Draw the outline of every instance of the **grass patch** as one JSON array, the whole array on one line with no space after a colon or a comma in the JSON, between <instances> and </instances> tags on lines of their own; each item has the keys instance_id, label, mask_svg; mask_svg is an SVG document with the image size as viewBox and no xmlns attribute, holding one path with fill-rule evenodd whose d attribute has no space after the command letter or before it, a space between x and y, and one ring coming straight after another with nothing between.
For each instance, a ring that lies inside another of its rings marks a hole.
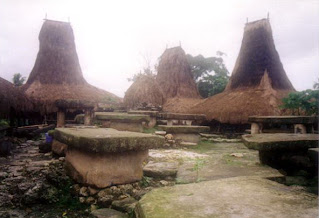
<instances>
[{"instance_id":1,"label":"grass patch","mask_svg":"<svg viewBox=\"0 0 319 218\"><path fill-rule=\"evenodd\" d=\"M143 133L146 133L151 134L156 132L154 131L159 131L157 127L149 128L145 128L144 126L143 131Z\"/></svg>"},{"instance_id":2,"label":"grass patch","mask_svg":"<svg viewBox=\"0 0 319 218\"><path fill-rule=\"evenodd\" d=\"M216 146L213 142L207 141L201 141L195 146L194 146L189 147L199 153L206 153L206 152L211 150L215 148L216 148Z\"/></svg>"}]
</instances>

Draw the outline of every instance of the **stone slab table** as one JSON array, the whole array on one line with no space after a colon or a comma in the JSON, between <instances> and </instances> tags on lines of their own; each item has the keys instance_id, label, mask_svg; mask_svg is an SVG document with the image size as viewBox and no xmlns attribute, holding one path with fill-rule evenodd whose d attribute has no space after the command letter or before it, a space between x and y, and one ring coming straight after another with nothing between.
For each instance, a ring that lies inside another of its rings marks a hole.
<instances>
[{"instance_id":1,"label":"stone slab table","mask_svg":"<svg viewBox=\"0 0 319 218\"><path fill-rule=\"evenodd\" d=\"M66 168L69 175L79 183L102 188L117 184L124 184L139 181L143 175L142 163L148 156L148 149L161 147L164 143L164 137L147 134L117 130L109 128L83 128L79 129L75 128L56 128L54 135L54 141L66 145Z\"/></svg>"},{"instance_id":2,"label":"stone slab table","mask_svg":"<svg viewBox=\"0 0 319 218\"><path fill-rule=\"evenodd\" d=\"M156 120L158 113L158 111L153 111L137 110L132 110L127 112L129 113L127 114L133 114L144 115L148 115L150 118L150 122L149 120L148 126L149 128L153 128L156 124Z\"/></svg>"},{"instance_id":3,"label":"stone slab table","mask_svg":"<svg viewBox=\"0 0 319 218\"><path fill-rule=\"evenodd\" d=\"M205 119L206 121L206 115L202 114L190 114L172 113L159 113L157 117L160 119L167 120L167 125L172 126L174 122L175 123L176 123L189 126L193 124L201 124Z\"/></svg>"},{"instance_id":4,"label":"stone slab table","mask_svg":"<svg viewBox=\"0 0 319 218\"><path fill-rule=\"evenodd\" d=\"M315 134L294 134L278 133L276 134L263 134L245 135L241 136L246 147L259 151L259 157L262 164L267 164L274 167L283 165L280 163L284 161L284 156L295 156L293 155L301 156L306 155L309 148L318 148L319 135Z\"/></svg>"},{"instance_id":5,"label":"stone slab table","mask_svg":"<svg viewBox=\"0 0 319 218\"><path fill-rule=\"evenodd\" d=\"M318 117L314 116L250 116L248 120L251 124L251 134L256 134L261 133L263 132L264 124L269 124L290 125L294 125L294 131L295 133L299 133L306 134L307 132L307 126L309 130L308 132L313 134L314 130L314 125L319 122L318 121Z\"/></svg>"},{"instance_id":6,"label":"stone slab table","mask_svg":"<svg viewBox=\"0 0 319 218\"><path fill-rule=\"evenodd\" d=\"M211 129L207 126L177 126L158 125L159 129L160 129L167 132L165 133L171 134L173 135L175 139L180 139L185 142L191 142L198 143L200 139L200 133L208 133L210 130Z\"/></svg>"},{"instance_id":7,"label":"stone slab table","mask_svg":"<svg viewBox=\"0 0 319 218\"><path fill-rule=\"evenodd\" d=\"M147 125L151 120L149 115L139 114L118 113L110 112L96 112L95 115L95 122L103 127L108 128L113 128L117 130L124 131L143 132L143 127Z\"/></svg>"}]
</instances>

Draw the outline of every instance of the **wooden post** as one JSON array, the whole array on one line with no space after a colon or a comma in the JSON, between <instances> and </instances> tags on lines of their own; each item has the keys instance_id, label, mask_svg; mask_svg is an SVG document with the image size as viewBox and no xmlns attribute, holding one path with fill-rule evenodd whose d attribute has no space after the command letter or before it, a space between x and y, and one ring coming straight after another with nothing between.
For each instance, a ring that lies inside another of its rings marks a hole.
<instances>
[{"instance_id":1,"label":"wooden post","mask_svg":"<svg viewBox=\"0 0 319 218\"><path fill-rule=\"evenodd\" d=\"M91 125L92 125L92 109L85 109L84 114L85 112L84 117L84 125L88 126Z\"/></svg>"},{"instance_id":2,"label":"wooden post","mask_svg":"<svg viewBox=\"0 0 319 218\"><path fill-rule=\"evenodd\" d=\"M61 109L59 109L57 113L57 126L58 128L63 127L64 127L65 123L65 111Z\"/></svg>"}]
</instances>

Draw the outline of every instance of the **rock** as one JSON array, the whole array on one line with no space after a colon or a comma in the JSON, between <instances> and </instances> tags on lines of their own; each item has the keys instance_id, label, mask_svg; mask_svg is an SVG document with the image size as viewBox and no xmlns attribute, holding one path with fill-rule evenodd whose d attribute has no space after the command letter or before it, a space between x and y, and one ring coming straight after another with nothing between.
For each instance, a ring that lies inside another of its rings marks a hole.
<instances>
[{"instance_id":1,"label":"rock","mask_svg":"<svg viewBox=\"0 0 319 218\"><path fill-rule=\"evenodd\" d=\"M190 142L181 142L180 145L181 146L185 147L196 146L197 144L198 143Z\"/></svg>"},{"instance_id":2,"label":"rock","mask_svg":"<svg viewBox=\"0 0 319 218\"><path fill-rule=\"evenodd\" d=\"M86 201L87 204L95 204L97 202L95 198L90 196L90 197L87 198Z\"/></svg>"},{"instance_id":3,"label":"rock","mask_svg":"<svg viewBox=\"0 0 319 218\"><path fill-rule=\"evenodd\" d=\"M65 159L65 157L61 157L60 156L59 161L62 161L62 163Z\"/></svg>"},{"instance_id":4,"label":"rock","mask_svg":"<svg viewBox=\"0 0 319 218\"><path fill-rule=\"evenodd\" d=\"M94 216L98 218L128 218L128 215L125 214L115 210L108 208L102 208L104 209L99 209L95 210L92 212L90 213Z\"/></svg>"},{"instance_id":5,"label":"rock","mask_svg":"<svg viewBox=\"0 0 319 218\"><path fill-rule=\"evenodd\" d=\"M85 197L89 196L89 191L87 187L81 187L79 191L79 193L80 195Z\"/></svg>"},{"instance_id":6,"label":"rock","mask_svg":"<svg viewBox=\"0 0 319 218\"><path fill-rule=\"evenodd\" d=\"M9 174L6 172L0 172L0 180L2 180L8 177Z\"/></svg>"},{"instance_id":7,"label":"rock","mask_svg":"<svg viewBox=\"0 0 319 218\"><path fill-rule=\"evenodd\" d=\"M101 207L108 207L112 204L113 196L111 195L102 195L104 196L99 196L97 202L98 206Z\"/></svg>"},{"instance_id":8,"label":"rock","mask_svg":"<svg viewBox=\"0 0 319 218\"><path fill-rule=\"evenodd\" d=\"M166 132L164 131L155 131L156 136L157 135L164 136L166 135Z\"/></svg>"},{"instance_id":9,"label":"rock","mask_svg":"<svg viewBox=\"0 0 319 218\"><path fill-rule=\"evenodd\" d=\"M172 177L176 177L177 171L177 163L175 162L154 162L150 161L143 169L144 175L147 176L155 178L160 178L165 179L165 178L170 176Z\"/></svg>"},{"instance_id":10,"label":"rock","mask_svg":"<svg viewBox=\"0 0 319 218\"><path fill-rule=\"evenodd\" d=\"M287 176L285 177L286 179L286 185L295 185L306 186L308 183L307 179L305 177L301 176Z\"/></svg>"},{"instance_id":11,"label":"rock","mask_svg":"<svg viewBox=\"0 0 319 218\"><path fill-rule=\"evenodd\" d=\"M79 202L81 203L85 203L86 202L86 198L84 197L79 197Z\"/></svg>"},{"instance_id":12,"label":"rock","mask_svg":"<svg viewBox=\"0 0 319 218\"><path fill-rule=\"evenodd\" d=\"M173 140L173 138L174 138L172 134L166 134L165 137L166 140ZM163 132L165 132L164 130Z\"/></svg>"},{"instance_id":13,"label":"rock","mask_svg":"<svg viewBox=\"0 0 319 218\"><path fill-rule=\"evenodd\" d=\"M233 153L229 155L231 156L241 158L245 155L241 153Z\"/></svg>"},{"instance_id":14,"label":"rock","mask_svg":"<svg viewBox=\"0 0 319 218\"><path fill-rule=\"evenodd\" d=\"M89 192L90 196L92 196L99 192L100 191L96 189L91 187L88 187Z\"/></svg>"},{"instance_id":15,"label":"rock","mask_svg":"<svg viewBox=\"0 0 319 218\"><path fill-rule=\"evenodd\" d=\"M307 153L310 159L314 165L318 167L318 160L319 148L311 148L307 151L309 152Z\"/></svg>"},{"instance_id":16,"label":"rock","mask_svg":"<svg viewBox=\"0 0 319 218\"><path fill-rule=\"evenodd\" d=\"M143 196L149 191L147 190L141 189L143 190L133 190L132 195L136 200L140 200L142 197Z\"/></svg>"},{"instance_id":17,"label":"rock","mask_svg":"<svg viewBox=\"0 0 319 218\"><path fill-rule=\"evenodd\" d=\"M79 184L74 184L72 188L73 188L73 190L76 195L79 194L81 187Z\"/></svg>"},{"instance_id":18,"label":"rock","mask_svg":"<svg viewBox=\"0 0 319 218\"><path fill-rule=\"evenodd\" d=\"M51 148L51 143L42 142L42 144L41 142L38 146L39 148L39 152L42 153L47 153L51 151L52 147Z\"/></svg>"},{"instance_id":19,"label":"rock","mask_svg":"<svg viewBox=\"0 0 319 218\"><path fill-rule=\"evenodd\" d=\"M168 186L169 184L169 182L164 180L161 180L160 183L162 186Z\"/></svg>"},{"instance_id":20,"label":"rock","mask_svg":"<svg viewBox=\"0 0 319 218\"><path fill-rule=\"evenodd\" d=\"M56 140L53 140L52 147L52 153L58 156L65 156L66 152L68 146L67 145Z\"/></svg>"},{"instance_id":21,"label":"rock","mask_svg":"<svg viewBox=\"0 0 319 218\"><path fill-rule=\"evenodd\" d=\"M148 218L159 217L171 218L182 217L190 217L194 218L207 217L301 217L318 217L317 200L316 195L298 191L298 192L282 184L272 181L266 179L249 177L239 177L235 178L222 179L197 183L165 187L155 189L143 196L136 207L135 211L138 217Z\"/></svg>"},{"instance_id":22,"label":"rock","mask_svg":"<svg viewBox=\"0 0 319 218\"><path fill-rule=\"evenodd\" d=\"M130 213L134 210L137 203L137 202L134 198L130 197L129 197L127 198L126 198L122 200L117 200L112 202L112 208L113 208L122 212L125 212Z\"/></svg>"},{"instance_id":23,"label":"rock","mask_svg":"<svg viewBox=\"0 0 319 218\"><path fill-rule=\"evenodd\" d=\"M11 154L11 149L12 151L13 146L12 142L11 142L7 140L0 140L0 156L7 156Z\"/></svg>"}]
</instances>

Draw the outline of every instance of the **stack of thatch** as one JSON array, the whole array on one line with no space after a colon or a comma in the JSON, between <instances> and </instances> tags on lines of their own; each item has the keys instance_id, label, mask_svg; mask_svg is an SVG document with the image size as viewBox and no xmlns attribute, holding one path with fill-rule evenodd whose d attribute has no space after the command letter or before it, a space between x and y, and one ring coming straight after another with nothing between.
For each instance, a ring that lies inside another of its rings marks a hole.
<instances>
[{"instance_id":1,"label":"stack of thatch","mask_svg":"<svg viewBox=\"0 0 319 218\"><path fill-rule=\"evenodd\" d=\"M14 116L22 112L28 112L34 110L32 102L29 100L19 88L14 86L13 84L2 78L0 78L0 118L9 118L9 115Z\"/></svg>"},{"instance_id":2,"label":"stack of thatch","mask_svg":"<svg viewBox=\"0 0 319 218\"><path fill-rule=\"evenodd\" d=\"M137 108L144 105L153 105L151 106L157 107L162 106L164 102L164 99L162 91L153 76L143 75L139 76L136 80L129 88L126 92L124 99L124 105L129 108Z\"/></svg>"},{"instance_id":3,"label":"stack of thatch","mask_svg":"<svg viewBox=\"0 0 319 218\"><path fill-rule=\"evenodd\" d=\"M222 123L239 124L247 123L249 116L258 115L281 115L280 107L281 103L281 99L294 89L287 76L284 70L274 43L271 27L268 18L257 21L246 24L241 48L230 80L224 92L204 100L190 109L189 112L194 113L202 113L206 114L207 118L216 120Z\"/></svg>"},{"instance_id":4,"label":"stack of thatch","mask_svg":"<svg viewBox=\"0 0 319 218\"><path fill-rule=\"evenodd\" d=\"M106 91L97 88L87 83L83 77L75 47L73 31L70 23L49 20L45 20L39 35L40 47L34 67L26 83L23 88L27 96L35 100L42 113L49 113L56 112L57 108L55 104L56 100L67 99L81 101L89 101L93 103L105 103L111 106L120 102L120 98Z\"/></svg>"},{"instance_id":5,"label":"stack of thatch","mask_svg":"<svg viewBox=\"0 0 319 218\"><path fill-rule=\"evenodd\" d=\"M195 82L192 75L190 66L187 60L184 50L180 47L173 47L175 48L166 49L162 55L158 67L158 71L156 79L148 76L142 77L132 84L130 88L128 89L124 98L125 105L130 108L135 107L143 102L153 104L157 106L163 106L165 111L176 112L182 112L184 109L189 108L190 101L192 105L200 100L200 96Z\"/></svg>"}]
</instances>

